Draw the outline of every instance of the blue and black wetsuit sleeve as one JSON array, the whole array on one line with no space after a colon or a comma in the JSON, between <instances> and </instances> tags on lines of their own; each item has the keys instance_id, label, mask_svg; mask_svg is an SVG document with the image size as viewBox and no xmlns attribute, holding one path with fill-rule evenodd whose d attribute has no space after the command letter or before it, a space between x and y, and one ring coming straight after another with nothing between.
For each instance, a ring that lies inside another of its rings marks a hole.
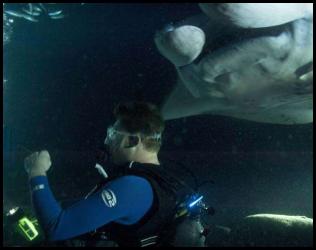
<instances>
[{"instance_id":1,"label":"blue and black wetsuit sleeve","mask_svg":"<svg viewBox=\"0 0 316 250\"><path fill-rule=\"evenodd\" d=\"M98 191L87 198L79 201L66 209L62 209L54 197L49 186L48 180L46 176L38 176L31 179L30 183L32 195L32 201L39 223L46 234L48 240L55 241L69 239L94 230L111 222L116 222L122 224L130 225L135 223L143 217L151 207L153 202L153 191L151 185L146 179L137 176L129 175L111 181Z\"/></svg>"}]
</instances>

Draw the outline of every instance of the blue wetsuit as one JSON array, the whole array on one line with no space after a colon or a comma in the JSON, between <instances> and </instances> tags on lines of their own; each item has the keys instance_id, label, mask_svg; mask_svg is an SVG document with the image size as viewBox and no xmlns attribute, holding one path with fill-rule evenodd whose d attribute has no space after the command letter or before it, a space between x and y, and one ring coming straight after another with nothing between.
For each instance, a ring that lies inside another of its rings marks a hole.
<instances>
[{"instance_id":1,"label":"blue wetsuit","mask_svg":"<svg viewBox=\"0 0 316 250\"><path fill-rule=\"evenodd\" d=\"M48 240L55 241L68 239L94 230L110 222L114 222L126 225L134 224L142 218L150 208L153 202L153 190L149 182L144 178L132 175L128 175L113 180L108 183L101 189L87 198L80 201L65 209L62 209L55 199L48 184L48 180L46 176L38 176L31 179L30 184L31 188L33 205L39 222L46 234Z\"/></svg>"}]
</instances>

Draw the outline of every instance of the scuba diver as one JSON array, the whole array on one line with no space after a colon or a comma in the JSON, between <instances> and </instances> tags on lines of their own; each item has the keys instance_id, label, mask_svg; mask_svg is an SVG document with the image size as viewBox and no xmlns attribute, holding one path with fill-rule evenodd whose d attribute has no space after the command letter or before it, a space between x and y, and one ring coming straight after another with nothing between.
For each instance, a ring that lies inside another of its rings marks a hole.
<instances>
[{"instance_id":1,"label":"scuba diver","mask_svg":"<svg viewBox=\"0 0 316 250\"><path fill-rule=\"evenodd\" d=\"M202 200L203 196L199 195L196 191L169 171L167 166L159 162L158 155L161 145L164 128L164 121L157 107L151 104L142 102L120 103L114 110L116 121L112 126L108 127L104 145L104 161L98 159L96 166L105 178L86 197L67 208L62 209L55 199L51 191L46 174L52 164L49 153L45 150L33 153L25 159L25 168L29 177L33 206L39 222L49 242L67 242L68 246L75 246L70 242L80 242L81 246L136 246L140 247L153 246L205 246L205 230L200 221L201 214L208 209ZM103 169L101 165L106 166L107 171Z\"/></svg>"}]
</instances>

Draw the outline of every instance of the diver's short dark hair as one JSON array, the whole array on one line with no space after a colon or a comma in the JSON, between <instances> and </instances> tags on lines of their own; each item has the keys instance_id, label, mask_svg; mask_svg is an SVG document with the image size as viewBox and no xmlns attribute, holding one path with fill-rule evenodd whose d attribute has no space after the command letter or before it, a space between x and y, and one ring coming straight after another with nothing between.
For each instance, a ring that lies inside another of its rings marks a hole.
<instances>
[{"instance_id":1,"label":"diver's short dark hair","mask_svg":"<svg viewBox=\"0 0 316 250\"><path fill-rule=\"evenodd\" d=\"M142 136L142 141L145 147L149 151L154 152L158 152L161 146L161 140L154 139L147 136L151 136L155 134L162 134L165 127L164 121L158 107L151 103L135 101L133 102L127 102L118 104L114 109L114 115L116 119L121 121L121 123L126 131L130 133L139 133L144 136Z\"/></svg>"}]
</instances>

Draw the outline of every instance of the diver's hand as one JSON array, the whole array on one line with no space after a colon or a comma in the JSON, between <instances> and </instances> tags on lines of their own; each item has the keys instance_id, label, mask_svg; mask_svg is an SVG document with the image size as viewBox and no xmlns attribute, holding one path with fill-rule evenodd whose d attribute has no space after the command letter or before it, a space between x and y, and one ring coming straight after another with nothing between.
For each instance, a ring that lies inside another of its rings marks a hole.
<instances>
[{"instance_id":1,"label":"diver's hand","mask_svg":"<svg viewBox=\"0 0 316 250\"><path fill-rule=\"evenodd\" d=\"M30 179L31 178L37 176L42 175L46 176L46 172L50 169L51 165L51 160L48 151L44 150L43 151L37 152L35 152L29 156L25 158L24 162L24 166L27 173L28 173Z\"/></svg>"}]
</instances>

